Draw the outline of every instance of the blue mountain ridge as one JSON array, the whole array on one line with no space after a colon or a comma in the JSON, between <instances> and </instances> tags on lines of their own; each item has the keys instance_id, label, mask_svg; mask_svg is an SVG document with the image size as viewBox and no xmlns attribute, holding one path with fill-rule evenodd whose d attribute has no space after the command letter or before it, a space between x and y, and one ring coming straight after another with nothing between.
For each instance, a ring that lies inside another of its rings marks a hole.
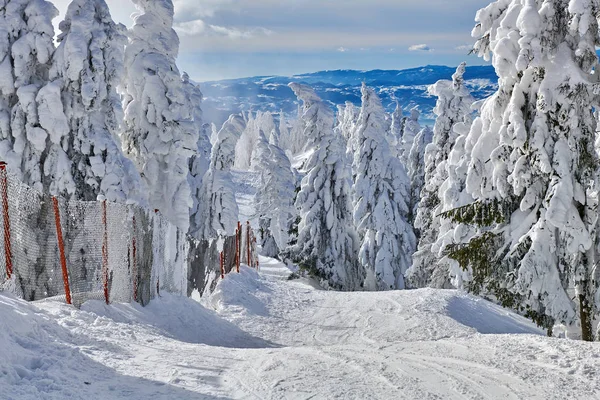
<instances>
[{"instance_id":1,"label":"blue mountain ridge","mask_svg":"<svg viewBox=\"0 0 600 400\"><path fill-rule=\"evenodd\" d=\"M432 124L435 118L433 114L436 98L427 94L427 87L441 79L450 79L456 68L444 66L429 65L423 67L401 70L374 70L370 71L342 70L323 71L286 77L280 76L261 76L199 83L204 96L203 109L206 122L214 122L218 127L233 113L244 111L270 111L274 113L282 111L291 118L296 118L298 102L291 89L286 86L291 82L298 82L311 85L319 95L334 107L349 101L358 106L361 100L360 89L363 82L377 91L387 112L392 112L398 100L406 115L412 107L418 107L422 114L421 124ZM465 75L466 82L474 97L479 100L488 97L497 90L497 77L492 66L468 66Z\"/></svg>"}]
</instances>

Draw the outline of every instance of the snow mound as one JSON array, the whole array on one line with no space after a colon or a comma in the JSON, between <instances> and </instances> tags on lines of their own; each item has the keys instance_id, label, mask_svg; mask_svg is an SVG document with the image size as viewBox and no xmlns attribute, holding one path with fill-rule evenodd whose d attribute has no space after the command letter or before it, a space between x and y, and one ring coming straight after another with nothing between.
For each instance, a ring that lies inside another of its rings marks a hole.
<instances>
[{"instance_id":1,"label":"snow mound","mask_svg":"<svg viewBox=\"0 0 600 400\"><path fill-rule=\"evenodd\" d=\"M527 319L483 299L455 290L424 289L405 291L373 292L345 292L323 291L309 285L304 280L282 281L284 266L277 267L266 258L261 258L261 262L266 268L260 273L244 266L240 274L232 273L219 282L213 294L204 301L207 307L215 309L218 313L254 335L263 337L285 346L304 344L318 345L323 343L338 344L373 342L386 343L437 340L449 338L466 338L481 334L519 334L544 335L544 331L538 328ZM283 331L288 329L274 329L271 336L264 329L264 324L279 326L287 325L294 335L287 336ZM256 324L256 318L263 320L260 324Z\"/></svg>"},{"instance_id":2,"label":"snow mound","mask_svg":"<svg viewBox=\"0 0 600 400\"><path fill-rule=\"evenodd\" d=\"M254 348L273 347L273 345L262 340L251 336L241 330L233 324L221 318L213 311L209 310L194 300L184 297L165 293L155 299L148 306L143 307L136 303L126 304L112 304L108 306L101 301L89 301L82 306L82 311L87 312L99 321L110 324L125 324L134 325L160 336L168 337L181 342L231 348Z\"/></svg>"},{"instance_id":3,"label":"snow mound","mask_svg":"<svg viewBox=\"0 0 600 400\"><path fill-rule=\"evenodd\" d=\"M239 274L235 273L228 274L225 279L219 282L215 290L206 303L209 307L213 308L218 312L236 313L247 317L252 316L256 316L269 317L269 312L264 295L272 294L272 292L258 273L257 271L246 266L242 266Z\"/></svg>"},{"instance_id":4,"label":"snow mound","mask_svg":"<svg viewBox=\"0 0 600 400\"><path fill-rule=\"evenodd\" d=\"M97 399L108 399L150 398L157 399L190 398L201 398L179 388L166 386L162 383L121 373L110 367L92 359L90 355L99 349L110 352L115 359L126 359L130 357L123 349L108 342L105 337L96 337L68 326L63 326L55 319L59 315L63 318L84 314L68 306L46 302L38 305L52 308L52 312L47 311L6 294L0 293L0 399L20 400Z\"/></svg>"}]
</instances>

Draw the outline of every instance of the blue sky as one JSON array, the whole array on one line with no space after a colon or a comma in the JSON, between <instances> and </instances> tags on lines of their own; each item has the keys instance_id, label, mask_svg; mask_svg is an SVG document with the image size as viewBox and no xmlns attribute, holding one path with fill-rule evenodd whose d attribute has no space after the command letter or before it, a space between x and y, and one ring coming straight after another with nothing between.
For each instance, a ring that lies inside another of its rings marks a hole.
<instances>
[{"instance_id":1,"label":"blue sky","mask_svg":"<svg viewBox=\"0 0 600 400\"><path fill-rule=\"evenodd\" d=\"M175 27L181 39L180 55L178 61L180 69L188 72L193 79L201 81L260 75L289 75L328 69L402 69L431 64L456 65L465 60L472 65L484 63L478 57L466 55L473 41L470 36L476 11L489 4L489 0L242 0L174 0L176 16ZM128 0L107 0L114 19L128 26L132 24L130 16L136 9ZM53 0L60 11L64 12L70 0Z\"/></svg>"}]
</instances>

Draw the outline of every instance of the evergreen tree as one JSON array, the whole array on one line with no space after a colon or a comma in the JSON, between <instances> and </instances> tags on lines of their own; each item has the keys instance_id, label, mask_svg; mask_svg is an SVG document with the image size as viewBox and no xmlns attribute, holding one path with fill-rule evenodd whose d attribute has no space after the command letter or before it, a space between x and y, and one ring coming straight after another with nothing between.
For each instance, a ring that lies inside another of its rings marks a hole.
<instances>
[{"instance_id":1,"label":"evergreen tree","mask_svg":"<svg viewBox=\"0 0 600 400\"><path fill-rule=\"evenodd\" d=\"M287 120L283 111L280 111L279 116L279 137L278 141L279 145L278 146L286 152L287 151L291 156L292 140L291 131L288 125Z\"/></svg>"},{"instance_id":2,"label":"evergreen tree","mask_svg":"<svg viewBox=\"0 0 600 400\"><path fill-rule=\"evenodd\" d=\"M351 102L347 102L342 106L338 106L338 115L337 117L338 121L335 129L336 133L344 138L347 144L347 148L346 152L351 160L357 147L355 135L359 113L360 110L355 107Z\"/></svg>"},{"instance_id":3,"label":"evergreen tree","mask_svg":"<svg viewBox=\"0 0 600 400\"><path fill-rule=\"evenodd\" d=\"M343 290L354 290L359 288L364 277L356 261L357 238L352 225L350 190L350 171L345 159L343 142L340 136L333 135L333 112L315 93L309 86L293 83L290 86L303 105L304 112L301 117L301 123L304 127L305 137L313 143L315 149L309 158L306 165L307 174L303 179L295 204L299 212L300 219L297 242L289 249L292 259L304 269L320 279L324 285Z\"/></svg>"},{"instance_id":4,"label":"evergreen tree","mask_svg":"<svg viewBox=\"0 0 600 400\"><path fill-rule=\"evenodd\" d=\"M196 225L196 216L199 210L202 185L203 178L210 166L211 151L212 147L209 137L209 132L211 132L211 124L203 124L203 115L201 107L203 96L198 86L190 82L188 74L184 72L182 76L182 81L184 86L184 90L191 114L189 117L193 120L193 125L195 132L198 136L197 149L189 161L189 171L188 180L191 190L193 204L190 210L190 232L196 232L201 228Z\"/></svg>"},{"instance_id":5,"label":"evergreen tree","mask_svg":"<svg viewBox=\"0 0 600 400\"><path fill-rule=\"evenodd\" d=\"M248 117L245 128L236 146L236 150L235 165L237 169L247 170L251 169L252 163L252 155L260 138L260 132L270 135L274 130L276 135L278 135L274 119L270 112L262 112L258 111L254 117L251 112L248 113Z\"/></svg>"},{"instance_id":6,"label":"evergreen tree","mask_svg":"<svg viewBox=\"0 0 600 400\"><path fill-rule=\"evenodd\" d=\"M242 117L232 115L219 132L211 153L211 160L209 168L202 180L202 184L198 199L198 210L193 216L193 220L191 226L196 228L189 233L200 240L209 240L224 236L234 235L238 220L239 211L235 196L235 191L230 170L232 166L235 152L235 145L238 139L236 135L236 129L229 129L238 124L229 122L238 121Z\"/></svg>"},{"instance_id":7,"label":"evergreen tree","mask_svg":"<svg viewBox=\"0 0 600 400\"><path fill-rule=\"evenodd\" d=\"M393 155L399 156L400 149L400 145L402 141L402 138L406 121L406 119L403 115L403 111L400 103L396 100L396 107L392 115L391 126L388 140Z\"/></svg>"},{"instance_id":8,"label":"evergreen tree","mask_svg":"<svg viewBox=\"0 0 600 400\"><path fill-rule=\"evenodd\" d=\"M273 166L271 170L269 179L271 183L267 185L273 189L270 190L271 202L271 217L270 230L277 246L280 251L285 249L290 240L289 232L292 225L297 216L297 214L294 204L296 193L297 178L292 167L289 159L284 150L280 147L276 136L272 134L270 140L270 155Z\"/></svg>"},{"instance_id":9,"label":"evergreen tree","mask_svg":"<svg viewBox=\"0 0 600 400\"><path fill-rule=\"evenodd\" d=\"M384 111L380 100L374 91L363 84L362 91L362 106L356 134L358 148L354 158L353 169L355 175L354 186L354 219L361 242L359 261L366 273L364 288L370 290L405 289L404 274L411 264L411 256L416 245L416 240L412 228L407 221L409 210L407 202L410 186L406 173L398 160L390 155L389 146L385 138Z\"/></svg>"},{"instance_id":10,"label":"evergreen tree","mask_svg":"<svg viewBox=\"0 0 600 400\"><path fill-rule=\"evenodd\" d=\"M236 147L243 133L247 128L247 123L242 114L232 114L223 124L220 130L213 129L211 141L214 147L219 140L219 137L226 138L227 142L227 150L231 147L232 151L231 153L222 154L224 166L227 168L231 168L235 165L236 155Z\"/></svg>"},{"instance_id":11,"label":"evergreen tree","mask_svg":"<svg viewBox=\"0 0 600 400\"><path fill-rule=\"evenodd\" d=\"M120 99L115 89L122 79L125 38L125 27L114 23L104 0L73 0L68 7L64 20L59 26L62 33L58 37L59 45L54 54L50 77L55 81L49 85L60 85L61 96L64 112L59 119L67 121L67 133L61 143L53 143L61 149L51 150L45 164L45 174L57 177L68 173L67 180L74 183L74 193L59 191L80 200L93 201L100 196L110 201L123 202L130 201L143 202L140 177L132 162L123 155L118 134L119 126L123 116ZM72 167L65 171L60 171L64 166L60 159L52 161L51 155L64 157ZM62 153L66 148L66 158Z\"/></svg>"},{"instance_id":12,"label":"evergreen tree","mask_svg":"<svg viewBox=\"0 0 600 400\"><path fill-rule=\"evenodd\" d=\"M492 293L502 302L524 312L540 324L550 329L555 321L571 326L581 325L581 335L586 340L592 340L592 317L596 311L593 296L597 290L592 278L596 255L595 241L597 201L590 194L597 190L597 156L594 150L595 121L592 114L593 89L591 84L598 59L594 49L599 45L597 14L599 10L597 1L537 0L495 1L477 14L478 23L473 32L479 39L474 49L486 58L490 54L501 84L498 92L484 104L480 122L474 123L467 140L474 143L466 182L467 190L475 199L475 204L447 213L454 221L479 226L480 232L466 245L449 246L449 254L472 273L471 289ZM576 302L570 298L570 289L577 293Z\"/></svg>"},{"instance_id":13,"label":"evergreen tree","mask_svg":"<svg viewBox=\"0 0 600 400\"><path fill-rule=\"evenodd\" d=\"M437 241L441 220L439 215L444 209L438 193L444 182L448 177L447 166L447 160L456 140L457 134L454 130L455 125L459 123L470 124L471 116L471 107L474 100L465 86L463 76L465 69L465 63L461 63L453 77L452 81L442 80L429 87L428 93L438 97L434 111L437 117L434 128L432 143L426 147L424 159L424 185L421 190L419 206L415 216L414 226L419 232L419 241L418 250L413 257L413 265L409 271L407 277L413 287L424 287L431 284L431 278L439 260L438 255L431 251L431 245ZM448 276L445 280L436 279L436 283L442 287L448 287Z\"/></svg>"},{"instance_id":14,"label":"evergreen tree","mask_svg":"<svg viewBox=\"0 0 600 400\"><path fill-rule=\"evenodd\" d=\"M256 196L256 207L261 234L263 255L274 257L278 256L281 250L285 249L288 242L288 232L294 215L292 202L295 195L295 178L292 172L290 162L284 152L277 145L278 141L276 131L272 130L268 143L261 129L258 143L253 154L252 168L260 173L261 180Z\"/></svg>"},{"instance_id":15,"label":"evergreen tree","mask_svg":"<svg viewBox=\"0 0 600 400\"><path fill-rule=\"evenodd\" d=\"M180 74L175 62L178 53L179 39L172 27L174 11L172 0L132 0L140 12L134 19L134 25L129 34L129 41L125 53L125 79L121 90L124 97L125 120L122 138L125 152L135 163L148 190L150 208L158 209L174 224L184 231L188 231L190 219L190 210L193 205L188 177L189 171L189 159L197 150L198 136L190 117L190 111Z\"/></svg>"},{"instance_id":16,"label":"evergreen tree","mask_svg":"<svg viewBox=\"0 0 600 400\"><path fill-rule=\"evenodd\" d=\"M410 117L404 119L403 129L398 152L398 156L406 168L408 165L408 160L415 138L421 130L421 127L418 121L420 114L417 107L410 110Z\"/></svg>"},{"instance_id":17,"label":"evergreen tree","mask_svg":"<svg viewBox=\"0 0 600 400\"><path fill-rule=\"evenodd\" d=\"M299 116L298 123L295 128L295 150L294 154L314 149L318 144L323 132L332 129L333 123L333 113L329 106L324 103L312 89L304 90L307 86L290 82L290 87L295 91L300 90L302 96L302 104L299 110Z\"/></svg>"},{"instance_id":18,"label":"evergreen tree","mask_svg":"<svg viewBox=\"0 0 600 400\"><path fill-rule=\"evenodd\" d=\"M410 195L408 200L409 208L409 216L408 221L413 225L421 197L421 192L425 184L425 153L427 146L433 141L433 132L430 127L427 126L418 133L413 142L407 161L407 170L410 183ZM421 233L418 231L414 233Z\"/></svg>"},{"instance_id":19,"label":"evergreen tree","mask_svg":"<svg viewBox=\"0 0 600 400\"><path fill-rule=\"evenodd\" d=\"M68 132L65 118L60 119L62 112L59 89L57 85L49 87L40 95L40 89L49 82L48 74L54 49L54 29L51 20L58 15L58 11L50 2L43 0L4 0L0 9L0 159L7 162L10 169L20 177L22 181L40 191L48 191L52 180L44 177L43 166L48 152L47 143L48 136L53 143L60 143ZM54 152L57 158L65 159L65 154L55 147ZM65 180L65 185L72 191L74 186ZM65 162L66 171L71 167ZM53 119L53 111L59 115Z\"/></svg>"}]
</instances>

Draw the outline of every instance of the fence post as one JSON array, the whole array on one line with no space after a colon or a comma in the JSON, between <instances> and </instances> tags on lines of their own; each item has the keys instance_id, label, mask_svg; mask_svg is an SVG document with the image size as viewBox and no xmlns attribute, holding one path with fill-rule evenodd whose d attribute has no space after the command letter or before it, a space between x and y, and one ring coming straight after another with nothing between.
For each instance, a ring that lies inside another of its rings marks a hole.
<instances>
[{"instance_id":1,"label":"fence post","mask_svg":"<svg viewBox=\"0 0 600 400\"><path fill-rule=\"evenodd\" d=\"M237 226L237 233L238 231L237 238L237 243L236 241L237 246L236 250L237 254L237 270L238 274L240 272L241 256L241 252L242 232L242 228L241 223L242 222L238 221Z\"/></svg>"},{"instance_id":2,"label":"fence post","mask_svg":"<svg viewBox=\"0 0 600 400\"><path fill-rule=\"evenodd\" d=\"M6 269L7 278L10 279L13 273L12 252L11 242L10 221L9 213L8 190L8 180L5 162L0 162L0 180L3 212L4 234L4 242Z\"/></svg>"},{"instance_id":3,"label":"fence post","mask_svg":"<svg viewBox=\"0 0 600 400\"><path fill-rule=\"evenodd\" d=\"M133 286L133 295L134 301L137 301L138 293L138 284L137 261L137 241L136 237L137 233L136 228L136 220L134 214L132 221L133 225L132 248L132 264Z\"/></svg>"},{"instance_id":4,"label":"fence post","mask_svg":"<svg viewBox=\"0 0 600 400\"><path fill-rule=\"evenodd\" d=\"M162 297L160 295L160 273L158 265L157 264L156 271L157 278L156 289L158 297ZM156 219L159 214L160 210L158 209L154 209L155 217L153 221L153 235L158 232L156 226L157 220L160 224L160 222ZM159 265L162 265L162 262L164 262L164 257L162 253L161 255L161 259ZM154 244L153 242L153 246L154 248ZM160 234L160 232L157 233Z\"/></svg>"},{"instance_id":5,"label":"fence post","mask_svg":"<svg viewBox=\"0 0 600 400\"><path fill-rule=\"evenodd\" d=\"M53 205L55 217L56 232L59 251L61 267L62 271L64 288L65 292L66 300L67 304L72 304L71 294L66 259L65 253L63 236L61 222L60 212L58 199L56 196L52 196Z\"/></svg>"},{"instance_id":6,"label":"fence post","mask_svg":"<svg viewBox=\"0 0 600 400\"><path fill-rule=\"evenodd\" d=\"M259 267L255 266L255 262L254 258L253 258L252 259L252 267L258 269L258 268ZM255 244L257 241L256 237L253 234L253 244ZM255 255L253 252L252 255L254 257ZM256 246L256 245L253 246L257 247ZM257 260L256 263L258 262Z\"/></svg>"},{"instance_id":7,"label":"fence post","mask_svg":"<svg viewBox=\"0 0 600 400\"><path fill-rule=\"evenodd\" d=\"M238 275L240 272L240 263L239 265L240 257L239 247L240 235L239 237L240 230L239 226L235 229L235 267L237 270ZM239 225L239 221L238 224Z\"/></svg>"},{"instance_id":8,"label":"fence post","mask_svg":"<svg viewBox=\"0 0 600 400\"><path fill-rule=\"evenodd\" d=\"M221 277L223 280L225 276L224 267L224 254L222 250L220 253L220 265Z\"/></svg>"},{"instance_id":9,"label":"fence post","mask_svg":"<svg viewBox=\"0 0 600 400\"><path fill-rule=\"evenodd\" d=\"M251 247L250 238L250 223L251 222L247 221L247 264L250 268L251 266L251 254L250 245Z\"/></svg>"},{"instance_id":10,"label":"fence post","mask_svg":"<svg viewBox=\"0 0 600 400\"><path fill-rule=\"evenodd\" d=\"M102 214L103 234L102 257L102 270L104 291L104 295L106 304L109 304L110 301L109 296L109 289L108 280L109 276L108 265L108 241L107 218L107 207L106 200L102 200Z\"/></svg>"}]
</instances>

